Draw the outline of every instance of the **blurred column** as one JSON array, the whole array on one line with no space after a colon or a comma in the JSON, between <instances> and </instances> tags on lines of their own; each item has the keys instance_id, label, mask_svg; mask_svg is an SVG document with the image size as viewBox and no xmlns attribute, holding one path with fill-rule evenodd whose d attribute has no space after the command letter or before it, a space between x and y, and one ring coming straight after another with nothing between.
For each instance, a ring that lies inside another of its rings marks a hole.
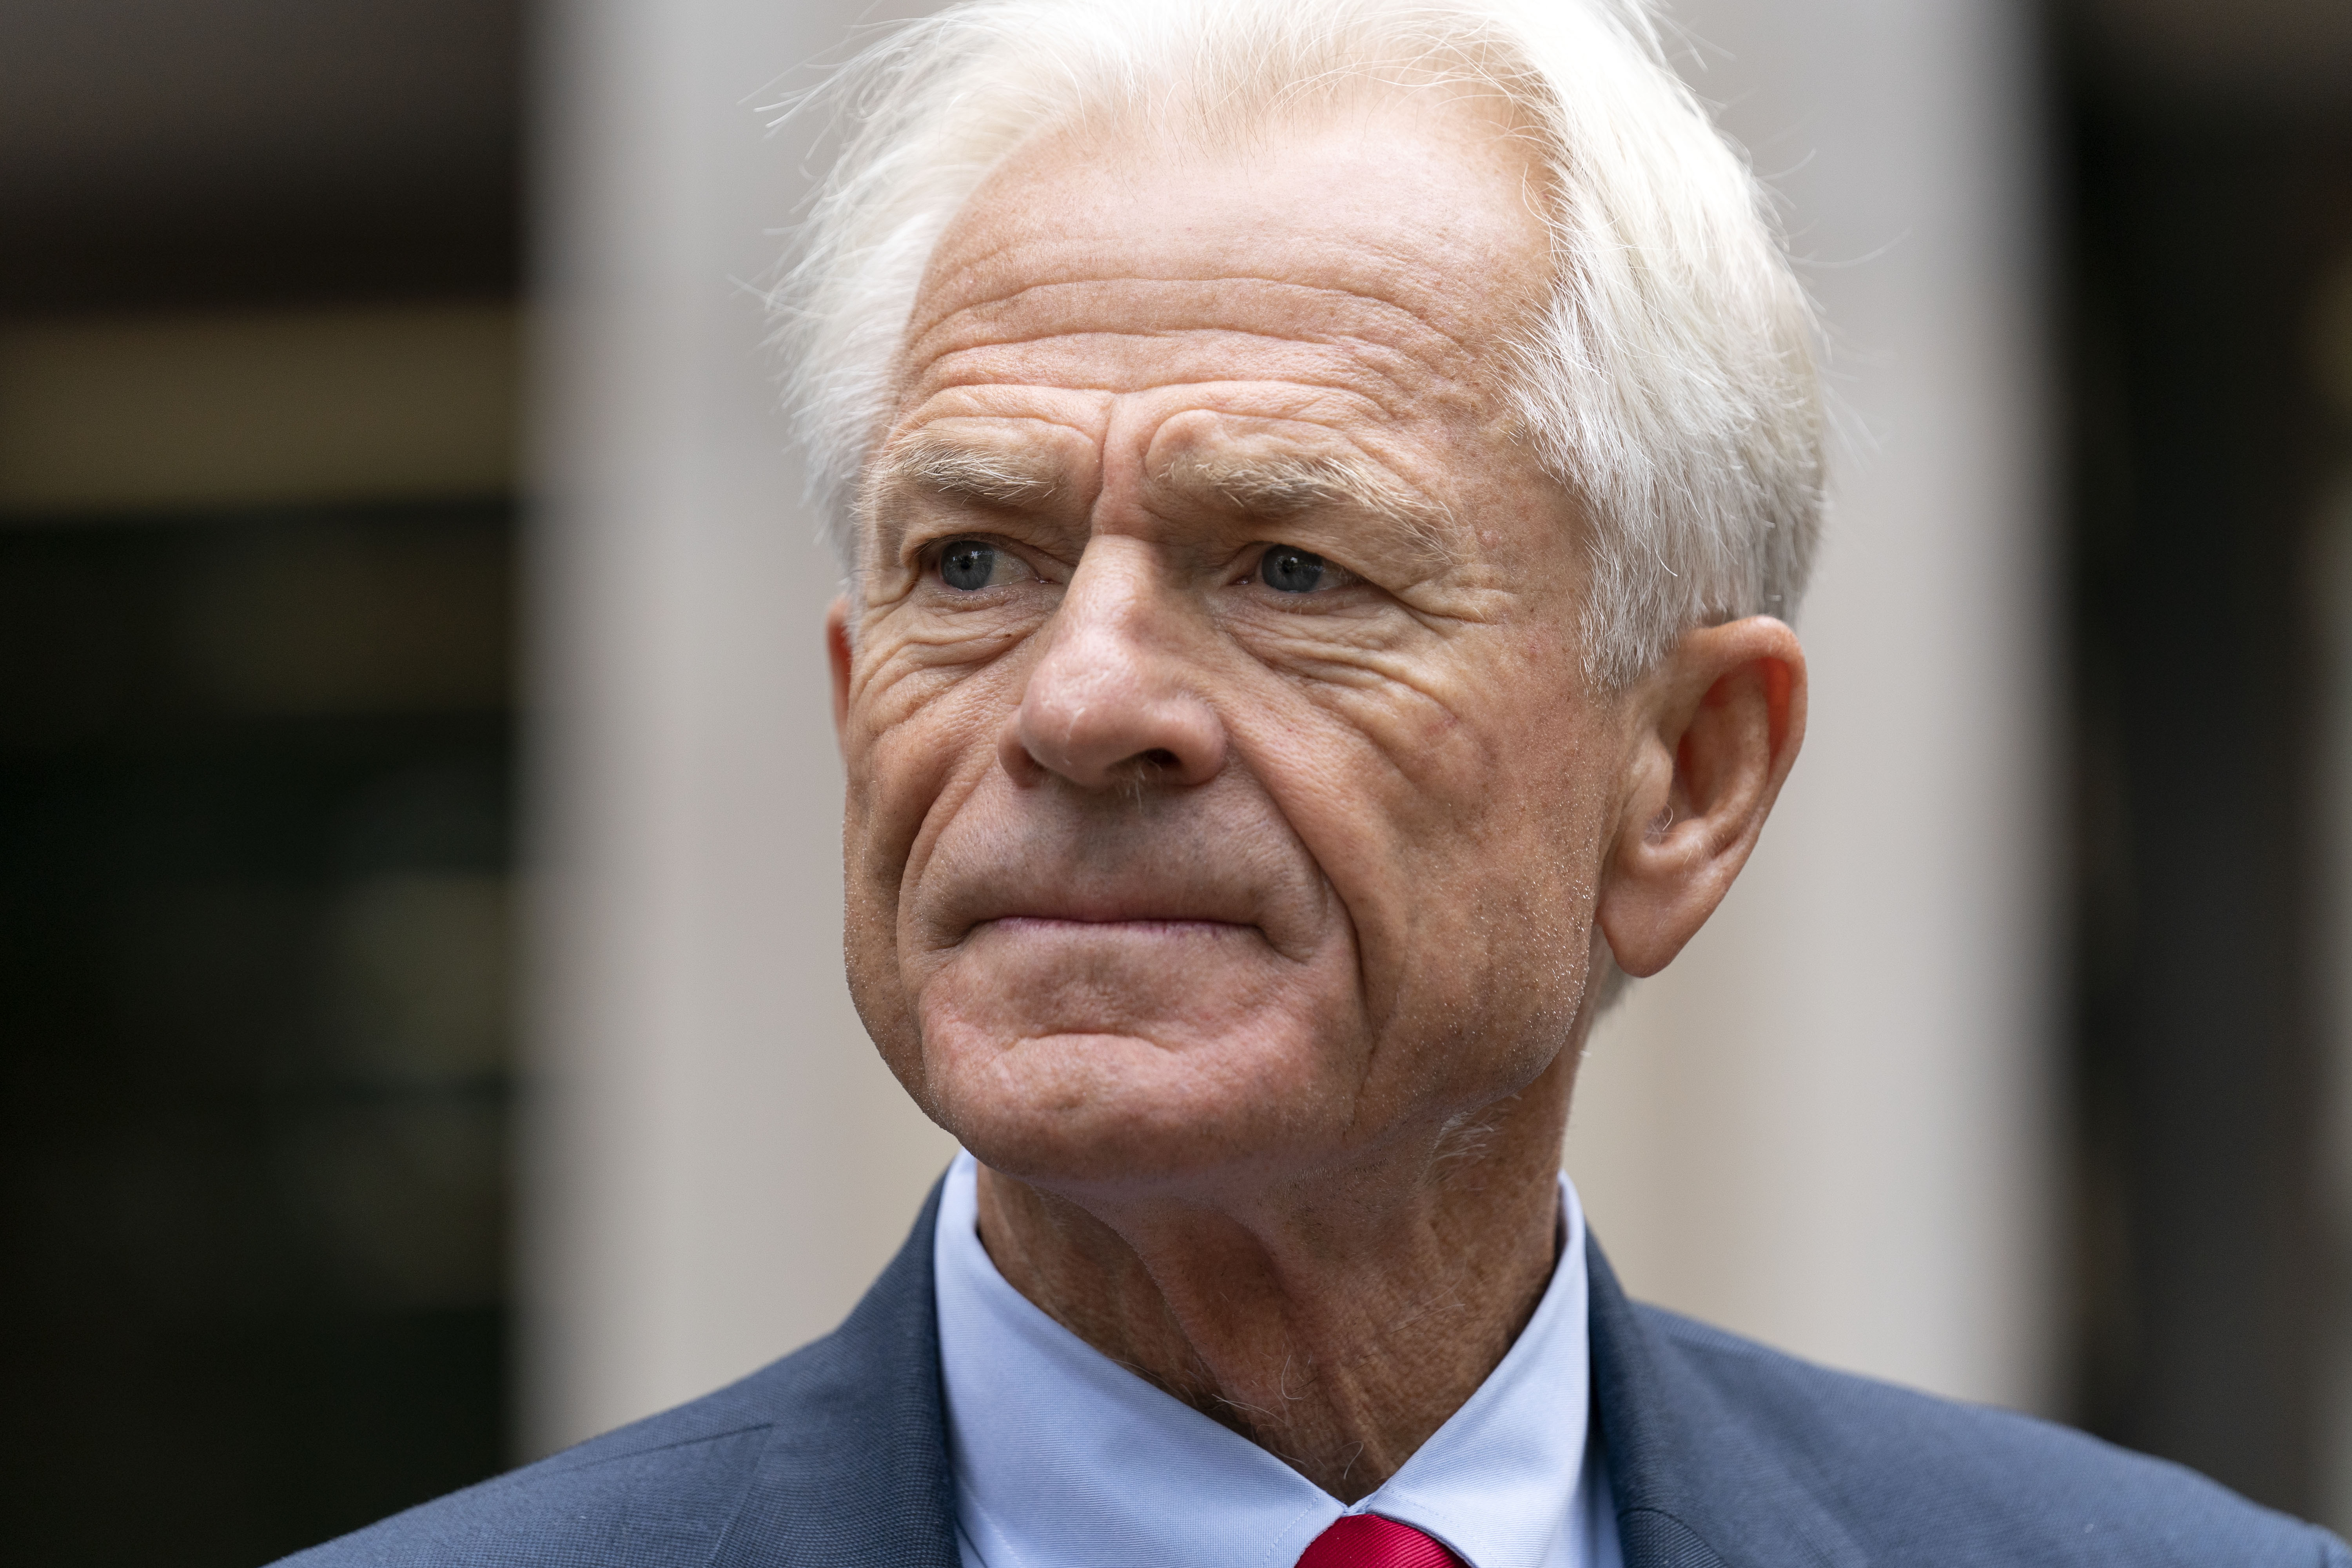
<instances>
[{"instance_id":1,"label":"blurred column","mask_svg":"<svg viewBox=\"0 0 2352 1568\"><path fill-rule=\"evenodd\" d=\"M772 268L801 189L793 154L761 130L775 75L835 48L872 12L849 0L557 0L541 10L536 152L537 451L529 660L537 721L529 806L536 823L531 1086L520 1207L523 1449L538 1452L704 1391L830 1329L887 1257L950 1151L882 1069L847 1000L839 952L838 780L819 621L836 584L788 458L761 305L746 284Z\"/></svg>"},{"instance_id":2,"label":"blurred column","mask_svg":"<svg viewBox=\"0 0 2352 1568\"><path fill-rule=\"evenodd\" d=\"M1597 1228L1634 1291L1803 1353L1947 1393L2032 1407L2051 1404L2059 1328L2051 1263L2066 1191L2054 1155L2056 839L2063 814L2051 741L2053 615L2060 591L2047 494L2037 67L2022 7L1972 0L1685 0L1671 15L1688 34L1687 73L1786 201L1786 225L1833 336L1832 383L1845 411L1827 547L1801 625L1814 683L1807 748L1754 861L1717 918L1666 973L1637 988L1594 1044L1567 1153Z\"/></svg>"}]
</instances>

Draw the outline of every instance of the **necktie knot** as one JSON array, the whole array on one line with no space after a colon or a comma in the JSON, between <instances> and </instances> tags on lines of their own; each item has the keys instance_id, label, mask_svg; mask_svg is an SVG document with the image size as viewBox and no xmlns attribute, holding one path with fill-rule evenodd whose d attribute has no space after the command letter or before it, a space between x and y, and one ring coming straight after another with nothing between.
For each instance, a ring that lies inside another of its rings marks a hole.
<instances>
[{"instance_id":1,"label":"necktie knot","mask_svg":"<svg viewBox=\"0 0 2352 1568\"><path fill-rule=\"evenodd\" d=\"M1375 1514L1343 1516L1312 1542L1297 1562L1297 1568L1466 1568L1459 1557L1423 1531Z\"/></svg>"}]
</instances>

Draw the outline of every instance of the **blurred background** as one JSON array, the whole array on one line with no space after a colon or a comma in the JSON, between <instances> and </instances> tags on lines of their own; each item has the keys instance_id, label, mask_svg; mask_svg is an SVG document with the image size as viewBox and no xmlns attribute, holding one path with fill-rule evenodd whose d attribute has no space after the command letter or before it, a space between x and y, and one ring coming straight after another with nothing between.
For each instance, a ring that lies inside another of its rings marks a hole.
<instances>
[{"instance_id":1,"label":"blurred background","mask_svg":"<svg viewBox=\"0 0 2352 1568\"><path fill-rule=\"evenodd\" d=\"M808 148L767 132L771 106L884 11L836 0L0 0L0 1237L1 1536L42 1564L256 1563L728 1380L830 1327L893 1248L949 1151L873 1060L838 975L837 795L816 617L835 588L786 447L757 293L807 183ZM2198 1467L2265 1501L2352 1528L2352 8L2336 0L1681 0L1675 58L1769 179L1833 336L1842 424L1834 534L1803 626L1816 679L1813 738L1754 867L1692 951L1607 1019L1590 1058L1566 1160L1633 1289L1832 1363L2045 1413Z\"/></svg>"}]
</instances>

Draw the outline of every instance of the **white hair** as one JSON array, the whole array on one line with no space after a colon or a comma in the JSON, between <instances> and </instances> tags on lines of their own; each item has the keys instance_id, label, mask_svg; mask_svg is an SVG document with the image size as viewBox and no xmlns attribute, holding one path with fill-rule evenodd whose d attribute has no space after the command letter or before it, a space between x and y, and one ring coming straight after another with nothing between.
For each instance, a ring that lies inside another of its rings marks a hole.
<instances>
[{"instance_id":1,"label":"white hair","mask_svg":"<svg viewBox=\"0 0 2352 1568\"><path fill-rule=\"evenodd\" d=\"M1588 676L1611 688L1638 678L1690 627L1758 613L1793 618L1820 528L1823 424L1812 318L1757 182L1666 62L1646 0L970 0L890 33L850 61L810 100L835 110L842 142L773 300L792 358L790 397L835 545L854 575L857 479L890 414L900 342L934 245L981 181L1020 145L1081 119L1108 116L1158 136L1216 136L1279 109L1372 84L1454 86L1500 100L1545 168L1554 285L1538 319L1517 324L1505 379L1538 460L1574 494L1587 519L1593 583L1580 631Z\"/></svg>"}]
</instances>

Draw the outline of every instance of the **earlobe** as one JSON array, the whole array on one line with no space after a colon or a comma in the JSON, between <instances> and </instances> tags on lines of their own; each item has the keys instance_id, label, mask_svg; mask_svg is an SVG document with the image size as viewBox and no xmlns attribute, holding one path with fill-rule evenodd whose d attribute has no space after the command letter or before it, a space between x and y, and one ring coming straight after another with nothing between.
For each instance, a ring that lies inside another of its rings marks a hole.
<instances>
[{"instance_id":1,"label":"earlobe","mask_svg":"<svg viewBox=\"0 0 2352 1568\"><path fill-rule=\"evenodd\" d=\"M828 608L825 619L825 639L831 679L834 719L837 745L845 744L851 670L851 651L847 626L848 605L845 595L835 598Z\"/></svg>"},{"instance_id":2,"label":"earlobe","mask_svg":"<svg viewBox=\"0 0 2352 1568\"><path fill-rule=\"evenodd\" d=\"M1635 695L1639 714L1625 784L1619 829L1603 877L1595 916L1620 966L1636 977L1664 968L1710 916L1748 859L1802 742L1806 686L1802 650L1788 626L1767 616L1691 631Z\"/></svg>"}]
</instances>

